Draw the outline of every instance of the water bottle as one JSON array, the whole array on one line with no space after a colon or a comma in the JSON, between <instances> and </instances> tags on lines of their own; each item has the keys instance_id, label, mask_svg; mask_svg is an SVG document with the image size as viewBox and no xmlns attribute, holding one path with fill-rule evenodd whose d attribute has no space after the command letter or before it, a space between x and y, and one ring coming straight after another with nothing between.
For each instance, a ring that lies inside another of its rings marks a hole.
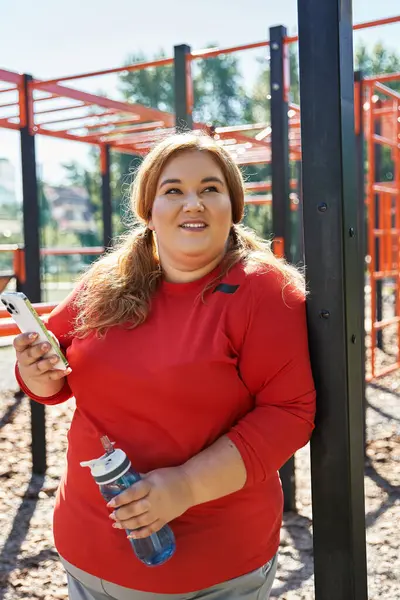
<instances>
[{"instance_id":1,"label":"water bottle","mask_svg":"<svg viewBox=\"0 0 400 600\"><path fill-rule=\"evenodd\" d=\"M130 460L122 449L115 449L107 436L102 436L101 441L106 453L97 459L81 462L81 466L90 468L92 476L99 486L100 493L107 502L120 493L135 483L141 480L139 473L132 469ZM138 559L148 566L157 566L166 562L174 553L176 548L174 535L170 527L166 525L162 529L146 538L129 540ZM125 530L129 533L133 530Z\"/></svg>"}]
</instances>

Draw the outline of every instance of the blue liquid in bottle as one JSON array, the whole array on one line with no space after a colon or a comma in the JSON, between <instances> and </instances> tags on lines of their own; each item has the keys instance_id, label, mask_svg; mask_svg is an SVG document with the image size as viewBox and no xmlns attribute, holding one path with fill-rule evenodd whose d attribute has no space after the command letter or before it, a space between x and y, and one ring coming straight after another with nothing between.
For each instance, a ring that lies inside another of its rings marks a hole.
<instances>
[{"instance_id":1,"label":"blue liquid in bottle","mask_svg":"<svg viewBox=\"0 0 400 600\"><path fill-rule=\"evenodd\" d=\"M119 449L115 449L105 435L101 440L106 451L106 454L97 459L81 463L81 466L90 466L92 474L104 499L108 502L114 497L141 479L140 475L132 469L130 461L124 452ZM170 527L166 525L159 531L145 538L129 540L138 559L148 566L157 566L163 564L174 554L176 547L174 535ZM133 530L126 530L127 534Z\"/></svg>"}]
</instances>

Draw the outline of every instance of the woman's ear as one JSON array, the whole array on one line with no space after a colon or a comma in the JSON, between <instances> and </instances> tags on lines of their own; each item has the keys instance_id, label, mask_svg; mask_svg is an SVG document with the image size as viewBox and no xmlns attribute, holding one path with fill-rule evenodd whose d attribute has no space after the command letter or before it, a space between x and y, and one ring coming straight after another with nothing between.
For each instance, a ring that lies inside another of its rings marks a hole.
<instances>
[{"instance_id":1,"label":"woman's ear","mask_svg":"<svg viewBox=\"0 0 400 600\"><path fill-rule=\"evenodd\" d=\"M147 224L148 229L150 229L150 230L154 231L154 225L152 220L151 218Z\"/></svg>"}]
</instances>

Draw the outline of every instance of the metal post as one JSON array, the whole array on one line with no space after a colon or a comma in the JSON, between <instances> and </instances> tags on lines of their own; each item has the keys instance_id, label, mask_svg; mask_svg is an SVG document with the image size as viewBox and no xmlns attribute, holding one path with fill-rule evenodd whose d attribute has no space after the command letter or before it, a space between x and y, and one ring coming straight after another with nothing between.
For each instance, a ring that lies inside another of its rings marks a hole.
<instances>
[{"instance_id":1,"label":"metal post","mask_svg":"<svg viewBox=\"0 0 400 600\"><path fill-rule=\"evenodd\" d=\"M183 44L174 47L174 82L176 127L177 131L191 130L193 126L192 112L193 106L193 86L191 72L191 62L189 58L191 51L190 46Z\"/></svg>"},{"instance_id":2,"label":"metal post","mask_svg":"<svg viewBox=\"0 0 400 600\"><path fill-rule=\"evenodd\" d=\"M355 158L353 57L352 36L352 0L298 0L302 147L303 151L303 172L305 251L307 278L311 292L307 306L310 350L318 401L316 427L311 444L314 555L316 600L367 600L364 483L362 373L363 356L360 341L363 331L360 312L360 268L361 260L359 244L357 189Z\"/></svg>"},{"instance_id":3,"label":"metal post","mask_svg":"<svg viewBox=\"0 0 400 600\"><path fill-rule=\"evenodd\" d=\"M282 26L276 26L269 29L270 41L270 53L271 121L271 152L272 196L272 212L274 241L273 246L275 254L286 257L290 260L290 215L289 154L289 144L288 140L289 130L288 108L289 102L290 73L289 66L288 50L284 42L287 32L286 28Z\"/></svg>"},{"instance_id":4,"label":"metal post","mask_svg":"<svg viewBox=\"0 0 400 600\"><path fill-rule=\"evenodd\" d=\"M23 126L20 131L23 198L23 226L24 240L25 280L19 289L28 297L31 302L37 303L41 301L40 256L40 224L38 191L36 165L35 142L33 131L33 101L29 86L32 76L25 74L23 78L23 87L20 92L23 96L23 101L19 103L25 113L20 115ZM31 414L32 458L32 466L34 474L45 474L46 468L45 406L32 401L30 402Z\"/></svg>"},{"instance_id":5,"label":"metal post","mask_svg":"<svg viewBox=\"0 0 400 600\"><path fill-rule=\"evenodd\" d=\"M287 64L288 60L287 49L284 42L287 32L286 28L282 26L276 26L269 30L271 59L270 63L271 107L271 155L272 199L273 247L275 255L282 256L286 255L291 260L290 242L291 216L290 212L289 161L289 153L288 136L289 132L288 107L289 82ZM280 470L280 474L284 496L284 512L295 510L295 460L293 456Z\"/></svg>"},{"instance_id":6,"label":"metal post","mask_svg":"<svg viewBox=\"0 0 400 600\"><path fill-rule=\"evenodd\" d=\"M105 249L112 245L112 203L110 181L110 146L106 144L100 147L101 178L102 213L103 225L103 244Z\"/></svg>"},{"instance_id":7,"label":"metal post","mask_svg":"<svg viewBox=\"0 0 400 600\"><path fill-rule=\"evenodd\" d=\"M383 317L383 279L377 279L375 284L376 288L376 315L371 315L372 323L375 321L382 321ZM382 145L371 140L374 147L375 166L374 181L378 183L382 180ZM375 242L375 267L376 271L380 271L381 237L377 236ZM379 230L380 224L379 216L380 212L380 195L376 194L374 198L375 206L375 228ZM377 347L383 351L383 329L378 329L376 333ZM380 116L374 122L374 130L375 134L380 135L382 130ZM376 108L378 109L382 107L382 102L379 98L376 103ZM371 108L371 118L373 118L374 112L372 105Z\"/></svg>"},{"instance_id":8,"label":"metal post","mask_svg":"<svg viewBox=\"0 0 400 600\"><path fill-rule=\"evenodd\" d=\"M365 163L364 130L364 121L363 116L364 110L363 75L361 71L357 71L354 74L355 90L356 88L355 100L356 104L355 109L357 116L355 129L356 137L356 159L357 179L358 201L359 208L358 215L359 219L358 228L358 235L360 258L360 292L361 296L359 305L362 325L363 325L362 334L360 338L361 351L364 358L362 364L362 390L364 421L363 427L364 449L367 435L366 426L366 358L365 333L365 270L366 242L367 236L365 194Z\"/></svg>"},{"instance_id":9,"label":"metal post","mask_svg":"<svg viewBox=\"0 0 400 600\"><path fill-rule=\"evenodd\" d=\"M304 241L303 218L303 207L302 184L302 164L301 160L295 162L295 170L297 182L297 190L298 202L296 218L295 241L296 253L294 257L295 263L301 266L304 266Z\"/></svg>"}]
</instances>

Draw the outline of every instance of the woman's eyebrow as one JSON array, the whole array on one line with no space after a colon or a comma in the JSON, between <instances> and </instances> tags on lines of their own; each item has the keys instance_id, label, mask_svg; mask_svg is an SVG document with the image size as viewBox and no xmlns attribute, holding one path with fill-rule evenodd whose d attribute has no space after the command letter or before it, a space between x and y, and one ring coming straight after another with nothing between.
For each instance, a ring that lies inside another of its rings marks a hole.
<instances>
[{"instance_id":1,"label":"woman's eyebrow","mask_svg":"<svg viewBox=\"0 0 400 600\"><path fill-rule=\"evenodd\" d=\"M222 185L224 185L224 183L219 177L213 176L202 178L201 183L205 183L216 182ZM169 184L181 184L182 182L183 181L177 178L168 178L170 179L166 179L161 182L159 187L161 188L166 185Z\"/></svg>"},{"instance_id":2,"label":"woman's eyebrow","mask_svg":"<svg viewBox=\"0 0 400 600\"><path fill-rule=\"evenodd\" d=\"M216 182L221 183L219 184L224 185L224 182L219 178L215 176L209 176L211 177L207 177L203 179L202 179L201 183Z\"/></svg>"},{"instance_id":3,"label":"woman's eyebrow","mask_svg":"<svg viewBox=\"0 0 400 600\"><path fill-rule=\"evenodd\" d=\"M160 183L160 188L167 184L177 183L179 184L183 182L179 179L166 179Z\"/></svg>"}]
</instances>

